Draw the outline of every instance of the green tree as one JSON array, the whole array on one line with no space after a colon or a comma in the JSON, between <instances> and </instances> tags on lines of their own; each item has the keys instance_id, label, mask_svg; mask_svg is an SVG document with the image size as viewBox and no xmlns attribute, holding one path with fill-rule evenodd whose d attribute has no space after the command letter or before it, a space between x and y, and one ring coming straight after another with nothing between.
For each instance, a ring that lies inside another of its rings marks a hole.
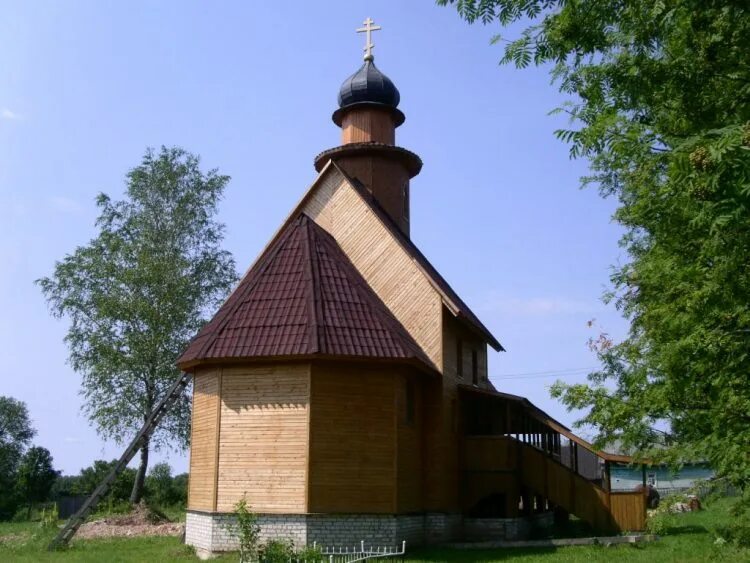
<instances>
[{"instance_id":1,"label":"green tree","mask_svg":"<svg viewBox=\"0 0 750 563\"><path fill-rule=\"evenodd\" d=\"M220 248L224 226L215 220L218 204L229 178L214 171L201 172L198 158L178 148L162 148L158 153L148 149L140 164L127 174L126 199L114 201L102 193L96 198L100 213L96 223L98 236L56 264L53 276L37 280L55 316L69 318L70 325L66 338L71 366L81 374L85 411L101 436L123 443L132 438L179 373L173 362L206 320L206 314L217 307L237 279L233 258ZM189 430L189 395L187 390L140 451L140 462L130 500L137 503L142 495L150 448L171 445L186 447Z\"/></svg>"},{"instance_id":2,"label":"green tree","mask_svg":"<svg viewBox=\"0 0 750 563\"><path fill-rule=\"evenodd\" d=\"M570 99L559 109L570 115L572 127L556 134L571 145L571 156L588 158L592 172L583 183L596 185L604 197L617 198L616 219L626 230L621 242L630 259L612 270L612 289L608 296L630 321L629 335L620 343L604 338L595 346L603 365L584 385L555 384L552 393L570 408L588 409L580 423L594 425L600 446L616 439L638 455L673 461L707 458L719 472L750 491L750 254L750 3L722 0L440 0L439 4L453 3L465 20L505 26L518 22L524 27L514 38L495 37L506 44L503 60L523 68L533 63L551 66L553 79ZM654 443L653 427L668 429L667 445Z\"/></svg>"},{"instance_id":3,"label":"green tree","mask_svg":"<svg viewBox=\"0 0 750 563\"><path fill-rule=\"evenodd\" d=\"M158 506L170 506L176 502L176 495L170 464L163 462L153 466L150 471L146 481L146 488L148 492L148 498Z\"/></svg>"},{"instance_id":4,"label":"green tree","mask_svg":"<svg viewBox=\"0 0 750 563\"><path fill-rule=\"evenodd\" d=\"M27 506L27 518L31 518L31 511L34 504L47 500L53 485L59 476L59 472L54 469L52 456L48 450L42 447L35 446L29 449L22 458L17 473L17 490Z\"/></svg>"},{"instance_id":5,"label":"green tree","mask_svg":"<svg viewBox=\"0 0 750 563\"><path fill-rule=\"evenodd\" d=\"M70 484L70 489L68 492L75 495L90 495L113 468L117 464L117 460L108 461L102 460L95 460L91 466L82 469L79 476L74 479ZM128 467L123 470L109 489L105 499L108 502L125 501L129 499L136 477L136 470Z\"/></svg>"},{"instance_id":6,"label":"green tree","mask_svg":"<svg viewBox=\"0 0 750 563\"><path fill-rule=\"evenodd\" d=\"M0 520L10 519L15 513L18 507L18 497L15 484L19 462L25 449L35 434L35 430L32 428L26 404L10 397L0 396L0 492Z\"/></svg>"}]
</instances>

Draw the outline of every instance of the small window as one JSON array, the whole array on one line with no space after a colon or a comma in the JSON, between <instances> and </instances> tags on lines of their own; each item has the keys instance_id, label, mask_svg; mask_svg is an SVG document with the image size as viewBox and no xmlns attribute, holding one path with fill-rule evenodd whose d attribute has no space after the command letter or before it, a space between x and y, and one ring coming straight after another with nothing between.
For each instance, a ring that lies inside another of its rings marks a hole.
<instances>
[{"instance_id":1,"label":"small window","mask_svg":"<svg viewBox=\"0 0 750 563\"><path fill-rule=\"evenodd\" d=\"M407 379L405 389L405 423L410 425L414 423L416 407L415 402L415 389L414 382Z\"/></svg>"},{"instance_id":2,"label":"small window","mask_svg":"<svg viewBox=\"0 0 750 563\"><path fill-rule=\"evenodd\" d=\"M472 350L472 381L474 385L477 385L479 381L478 372L478 354L476 350Z\"/></svg>"},{"instance_id":3,"label":"small window","mask_svg":"<svg viewBox=\"0 0 750 563\"><path fill-rule=\"evenodd\" d=\"M456 343L456 371L458 379L463 377L463 343L459 338Z\"/></svg>"}]
</instances>

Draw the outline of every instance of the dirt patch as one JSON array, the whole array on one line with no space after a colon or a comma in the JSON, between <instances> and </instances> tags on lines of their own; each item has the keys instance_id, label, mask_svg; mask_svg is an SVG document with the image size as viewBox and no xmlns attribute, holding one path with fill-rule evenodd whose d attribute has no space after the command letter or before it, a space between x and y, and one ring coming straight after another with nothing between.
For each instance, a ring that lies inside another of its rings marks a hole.
<instances>
[{"instance_id":1,"label":"dirt patch","mask_svg":"<svg viewBox=\"0 0 750 563\"><path fill-rule=\"evenodd\" d=\"M78 538L85 539L111 537L158 536L181 536L184 531L184 524L171 522L162 514L148 508L145 504L141 503L135 507L131 513L122 515L115 515L83 524L77 534Z\"/></svg>"},{"instance_id":2,"label":"dirt patch","mask_svg":"<svg viewBox=\"0 0 750 563\"><path fill-rule=\"evenodd\" d=\"M30 533L13 533L9 534L0 536L0 546L4 544L8 544L17 543L27 540L31 535Z\"/></svg>"}]
</instances>

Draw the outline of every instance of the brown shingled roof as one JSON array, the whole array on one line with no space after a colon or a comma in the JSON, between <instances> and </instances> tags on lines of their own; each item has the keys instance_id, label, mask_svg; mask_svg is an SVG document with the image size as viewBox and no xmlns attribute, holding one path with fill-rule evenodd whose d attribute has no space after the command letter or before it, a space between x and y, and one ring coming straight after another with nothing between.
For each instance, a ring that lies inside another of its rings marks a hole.
<instances>
[{"instance_id":1,"label":"brown shingled roof","mask_svg":"<svg viewBox=\"0 0 750 563\"><path fill-rule=\"evenodd\" d=\"M287 224L209 323L200 331L176 363L183 369L216 361L270 357L347 357L415 362L431 370L436 369L424 352L368 285L333 238L306 215L301 214Z\"/></svg>"}]
</instances>

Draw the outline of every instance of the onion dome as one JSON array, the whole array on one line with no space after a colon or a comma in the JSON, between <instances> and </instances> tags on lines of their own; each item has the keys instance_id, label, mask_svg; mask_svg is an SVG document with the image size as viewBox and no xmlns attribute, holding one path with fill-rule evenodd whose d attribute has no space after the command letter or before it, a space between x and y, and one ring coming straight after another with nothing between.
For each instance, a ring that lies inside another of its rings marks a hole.
<instances>
[{"instance_id":1,"label":"onion dome","mask_svg":"<svg viewBox=\"0 0 750 563\"><path fill-rule=\"evenodd\" d=\"M340 89L338 96L339 109L333 114L333 121L340 126L343 114L351 108L365 105L370 106L380 106L392 112L396 126L402 124L405 118L402 112L396 109L400 101L400 95L398 90L390 79L375 66L372 56L368 56L360 69L345 80Z\"/></svg>"}]
</instances>

